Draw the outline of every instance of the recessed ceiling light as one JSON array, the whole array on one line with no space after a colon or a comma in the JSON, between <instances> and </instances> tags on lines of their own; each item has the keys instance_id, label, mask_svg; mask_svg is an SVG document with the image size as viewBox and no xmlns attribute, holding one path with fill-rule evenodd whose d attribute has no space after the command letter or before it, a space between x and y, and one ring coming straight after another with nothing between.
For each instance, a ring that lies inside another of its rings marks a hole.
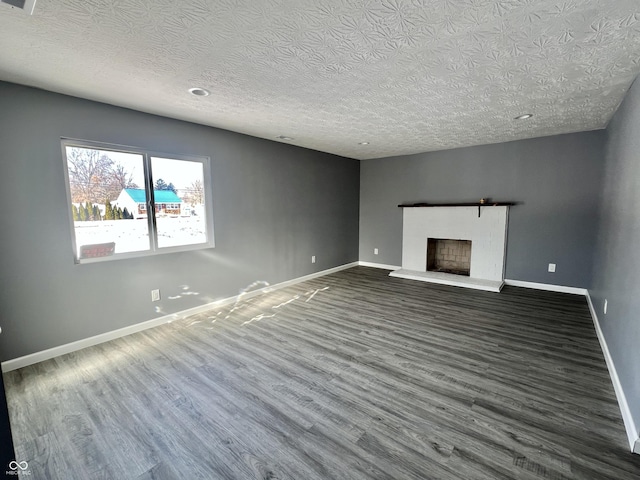
<instances>
[{"instance_id":1,"label":"recessed ceiling light","mask_svg":"<svg viewBox=\"0 0 640 480\"><path fill-rule=\"evenodd\" d=\"M534 114L526 113L528 114L523 114L516 117L515 116L515 120L523 120L528 119L534 116L532 115Z\"/></svg>"},{"instance_id":2,"label":"recessed ceiling light","mask_svg":"<svg viewBox=\"0 0 640 480\"><path fill-rule=\"evenodd\" d=\"M369 142L365 142L367 141L363 142L359 142L359 145L364 145L362 146L369 145Z\"/></svg>"},{"instance_id":3,"label":"recessed ceiling light","mask_svg":"<svg viewBox=\"0 0 640 480\"><path fill-rule=\"evenodd\" d=\"M288 141L294 140L294 138L286 136L280 135L281 136L277 136L276 138L281 140Z\"/></svg>"},{"instance_id":4,"label":"recessed ceiling light","mask_svg":"<svg viewBox=\"0 0 640 480\"><path fill-rule=\"evenodd\" d=\"M198 87L194 87L196 88L191 88L188 90L192 95L197 96L207 96L211 94L208 90Z\"/></svg>"}]
</instances>

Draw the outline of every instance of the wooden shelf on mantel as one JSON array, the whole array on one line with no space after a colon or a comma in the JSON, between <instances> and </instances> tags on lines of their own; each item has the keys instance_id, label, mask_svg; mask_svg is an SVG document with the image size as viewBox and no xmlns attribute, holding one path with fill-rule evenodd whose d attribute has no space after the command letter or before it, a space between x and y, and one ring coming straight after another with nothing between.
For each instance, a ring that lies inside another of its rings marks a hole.
<instances>
[{"instance_id":1,"label":"wooden shelf on mantel","mask_svg":"<svg viewBox=\"0 0 640 480\"><path fill-rule=\"evenodd\" d=\"M398 205L399 208L414 208L437 207L478 207L478 219L481 215L481 207L504 206L512 206L517 204L514 202L489 202L491 201L482 203L481 202L459 203L438 203L432 204L426 203L404 204Z\"/></svg>"},{"instance_id":2,"label":"wooden shelf on mantel","mask_svg":"<svg viewBox=\"0 0 640 480\"><path fill-rule=\"evenodd\" d=\"M412 208L435 207L470 207L468 206L477 207L504 206L512 206L517 204L514 202L488 202L484 203L476 202L471 202L469 203L426 203L404 204L398 205L399 208Z\"/></svg>"}]
</instances>

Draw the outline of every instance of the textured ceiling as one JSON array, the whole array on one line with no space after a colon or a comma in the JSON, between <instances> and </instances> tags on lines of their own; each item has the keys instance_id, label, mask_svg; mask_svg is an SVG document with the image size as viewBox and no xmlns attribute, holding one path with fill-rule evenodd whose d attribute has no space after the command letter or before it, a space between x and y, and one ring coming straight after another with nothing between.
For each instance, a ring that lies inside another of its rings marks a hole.
<instances>
[{"instance_id":1,"label":"textured ceiling","mask_svg":"<svg viewBox=\"0 0 640 480\"><path fill-rule=\"evenodd\" d=\"M293 137L288 143L359 159L374 158L604 128L640 69L640 0L133 0L38 0L33 17L0 4L0 79L275 140L278 135ZM186 89L197 86L211 90L209 97L192 97ZM533 113L533 119L514 122L515 115Z\"/></svg>"}]
</instances>

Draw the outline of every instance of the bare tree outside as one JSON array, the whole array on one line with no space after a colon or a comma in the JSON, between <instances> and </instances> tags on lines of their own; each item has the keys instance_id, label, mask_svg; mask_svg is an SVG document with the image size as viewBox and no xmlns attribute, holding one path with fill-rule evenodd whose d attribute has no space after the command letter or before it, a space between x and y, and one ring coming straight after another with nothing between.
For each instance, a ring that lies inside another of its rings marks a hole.
<instances>
[{"instance_id":1,"label":"bare tree outside","mask_svg":"<svg viewBox=\"0 0 640 480\"><path fill-rule=\"evenodd\" d=\"M204 203L204 187L202 181L198 179L193 182L188 188L185 196L187 200L193 205L199 205Z\"/></svg>"},{"instance_id":2,"label":"bare tree outside","mask_svg":"<svg viewBox=\"0 0 640 480\"><path fill-rule=\"evenodd\" d=\"M117 164L113 170L112 181L113 186L113 190L117 192L116 197L122 189L139 189L138 185L133 180L133 174L128 171L123 165Z\"/></svg>"},{"instance_id":3,"label":"bare tree outside","mask_svg":"<svg viewBox=\"0 0 640 480\"><path fill-rule=\"evenodd\" d=\"M124 166L116 162L103 151L86 148L69 147L67 151L67 161L72 202L77 203L87 202L92 203L104 203L105 199L114 200L124 188L138 188L133 179L133 174Z\"/></svg>"},{"instance_id":4,"label":"bare tree outside","mask_svg":"<svg viewBox=\"0 0 640 480\"><path fill-rule=\"evenodd\" d=\"M103 201L105 197L105 191L102 182L108 171L112 166L112 161L98 150L78 148L69 148L67 151L67 161L72 201L77 203L88 202L94 203L99 201Z\"/></svg>"}]
</instances>

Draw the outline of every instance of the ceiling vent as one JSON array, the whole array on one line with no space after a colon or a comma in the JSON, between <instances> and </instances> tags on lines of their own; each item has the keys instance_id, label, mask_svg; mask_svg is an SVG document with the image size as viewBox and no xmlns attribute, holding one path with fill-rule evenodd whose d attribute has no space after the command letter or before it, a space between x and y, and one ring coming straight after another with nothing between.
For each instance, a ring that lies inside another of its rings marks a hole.
<instances>
[{"instance_id":1,"label":"ceiling vent","mask_svg":"<svg viewBox=\"0 0 640 480\"><path fill-rule=\"evenodd\" d=\"M32 15L35 7L36 0L0 0L0 3L8 6L14 9L20 9L26 12L27 14Z\"/></svg>"}]
</instances>

